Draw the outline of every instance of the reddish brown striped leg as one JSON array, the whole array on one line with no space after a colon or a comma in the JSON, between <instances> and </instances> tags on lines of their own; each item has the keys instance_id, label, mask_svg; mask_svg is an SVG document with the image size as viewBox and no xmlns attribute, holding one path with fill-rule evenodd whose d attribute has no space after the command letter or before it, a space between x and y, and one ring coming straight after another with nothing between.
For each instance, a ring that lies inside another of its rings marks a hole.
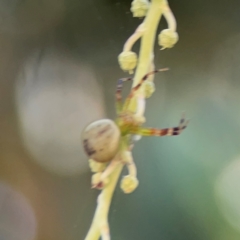
<instances>
[{"instance_id":1,"label":"reddish brown striped leg","mask_svg":"<svg viewBox=\"0 0 240 240\"><path fill-rule=\"evenodd\" d=\"M132 80L132 78L121 78L123 79L119 79L117 83L117 89L115 94L116 102L116 109L118 115L121 112L122 108L122 94L123 82Z\"/></svg>"},{"instance_id":2,"label":"reddish brown striped leg","mask_svg":"<svg viewBox=\"0 0 240 240\"><path fill-rule=\"evenodd\" d=\"M155 70L154 70L150 72L143 76L143 77L137 85L133 88L132 89L125 102L125 107L126 109L129 104L131 99L134 95L135 93L141 86L144 82L145 81L147 80L149 76L159 72L167 71L170 69L166 68L161 69Z\"/></svg>"},{"instance_id":3,"label":"reddish brown striped leg","mask_svg":"<svg viewBox=\"0 0 240 240\"><path fill-rule=\"evenodd\" d=\"M163 129L149 128L141 128L131 131L132 134L137 134L143 136L172 136L179 135L187 126L189 122L189 120L185 120L184 114L183 117L181 119L178 127L168 128Z\"/></svg>"}]
</instances>

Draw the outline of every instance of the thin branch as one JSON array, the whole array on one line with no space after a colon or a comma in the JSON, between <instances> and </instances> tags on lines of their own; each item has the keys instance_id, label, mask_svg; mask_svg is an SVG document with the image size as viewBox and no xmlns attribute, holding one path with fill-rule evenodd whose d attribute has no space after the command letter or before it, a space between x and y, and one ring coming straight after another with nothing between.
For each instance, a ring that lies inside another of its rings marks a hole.
<instances>
[{"instance_id":1,"label":"thin branch","mask_svg":"<svg viewBox=\"0 0 240 240\"><path fill-rule=\"evenodd\" d=\"M129 38L126 42L123 49L124 53L126 51L131 51L132 48L134 44L143 34L145 30L144 25L143 23L140 25L139 26L131 37L129 37Z\"/></svg>"},{"instance_id":2,"label":"thin branch","mask_svg":"<svg viewBox=\"0 0 240 240\"><path fill-rule=\"evenodd\" d=\"M174 17L170 9L166 0L152 0L151 4L146 17L143 23L139 26L135 32L127 41L124 46L124 51L130 51L134 43L141 37L142 37L141 45L140 49L139 60L136 71L132 87L136 86L149 69L154 67L153 58L153 50L157 27L163 13L166 18L169 26L172 30L176 30L176 22ZM106 171L103 176L104 177L109 176L109 182L104 188L98 197L97 206L93 220L92 224L86 237L85 240L99 240L101 235L103 240L110 240L110 233L108 221L108 214L113 194L115 188L122 170L124 164L118 164L117 165L115 161ZM139 91L139 93L137 96L137 104L133 104L136 103L136 98L132 100L129 106L129 110L135 112L137 109L137 117L141 117L144 118L144 114L146 105L145 100L145 95L144 91ZM130 175L136 176L137 172L134 162L130 159L130 164L128 168ZM118 157L125 151L130 150L125 147L120 150Z\"/></svg>"}]
</instances>

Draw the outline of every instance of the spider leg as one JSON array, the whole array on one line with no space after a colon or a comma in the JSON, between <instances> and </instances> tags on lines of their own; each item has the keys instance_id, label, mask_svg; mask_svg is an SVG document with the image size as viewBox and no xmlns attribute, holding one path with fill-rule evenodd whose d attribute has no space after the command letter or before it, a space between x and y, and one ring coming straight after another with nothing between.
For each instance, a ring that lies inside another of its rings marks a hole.
<instances>
[{"instance_id":1,"label":"spider leg","mask_svg":"<svg viewBox=\"0 0 240 240\"><path fill-rule=\"evenodd\" d=\"M115 94L116 102L116 111L118 115L122 109L122 94L123 82L132 80L132 78L122 78L118 80L117 85L117 89Z\"/></svg>"},{"instance_id":2,"label":"spider leg","mask_svg":"<svg viewBox=\"0 0 240 240\"><path fill-rule=\"evenodd\" d=\"M130 93L127 98L125 102L125 108L126 106L126 109L129 104L131 99L134 95L136 92L147 79L150 75L160 72L169 70L168 68L165 68L156 70L150 72L145 75L144 76L136 86L132 88Z\"/></svg>"},{"instance_id":3,"label":"spider leg","mask_svg":"<svg viewBox=\"0 0 240 240\"><path fill-rule=\"evenodd\" d=\"M186 120L184 116L184 114L180 121L178 127L168 128L161 129L151 128L140 128L132 130L131 133L136 134L143 136L175 136L180 134L187 126L189 122L189 120Z\"/></svg>"}]
</instances>

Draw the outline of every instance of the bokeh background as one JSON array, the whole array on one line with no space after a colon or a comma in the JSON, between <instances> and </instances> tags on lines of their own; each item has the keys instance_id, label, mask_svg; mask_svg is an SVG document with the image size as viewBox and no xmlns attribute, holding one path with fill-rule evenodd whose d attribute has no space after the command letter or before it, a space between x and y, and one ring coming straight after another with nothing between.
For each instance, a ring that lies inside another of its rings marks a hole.
<instances>
[{"instance_id":1,"label":"bokeh background","mask_svg":"<svg viewBox=\"0 0 240 240\"><path fill-rule=\"evenodd\" d=\"M119 69L117 58L127 38L131 35L142 20L133 18L130 9L131 0L0 0L0 240L81 240L86 235L94 213L98 192L90 189L91 174L80 141L80 134L86 124L94 120L104 117L114 118L114 93L117 79L128 75ZM170 240L240 240L240 234L240 38L240 2L236 0L203 0L187 1L169 0L170 5L177 20L180 39L173 49L160 51L156 39L155 52L155 63L157 68L170 67L171 71L156 76L155 81L157 90L147 102L146 125L154 127L171 127L178 123L183 110L192 121L189 126L180 137L152 138L144 138L134 147L134 157L137 165L140 184L137 190L130 195L124 195L118 186L114 195L109 217L111 229L112 240L145 240L149 239ZM167 26L163 18L159 26L158 33ZM125 84L125 94L130 89L130 83ZM133 49L138 52L139 42Z\"/></svg>"}]
</instances>

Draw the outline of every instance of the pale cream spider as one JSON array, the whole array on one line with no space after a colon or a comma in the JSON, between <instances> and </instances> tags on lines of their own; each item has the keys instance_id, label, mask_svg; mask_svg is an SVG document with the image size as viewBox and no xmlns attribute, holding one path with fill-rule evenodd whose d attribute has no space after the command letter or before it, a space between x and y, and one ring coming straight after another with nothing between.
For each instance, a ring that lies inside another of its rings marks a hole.
<instances>
[{"instance_id":1,"label":"pale cream spider","mask_svg":"<svg viewBox=\"0 0 240 240\"><path fill-rule=\"evenodd\" d=\"M159 69L148 73L143 77L139 84L132 88L130 93L126 99L126 100L123 106L122 101L122 96L121 94L122 90L123 82L128 81L133 79L131 78L127 78L119 79L117 84L116 97L116 106L117 118L115 121L108 119L104 119L96 121L88 125L83 131L82 138L84 149L89 158L97 162L102 163L106 163L111 161L116 155L119 151L121 140L123 138L126 136L138 135L143 136L171 136L178 135L186 128L189 121L183 116L180 121L179 125L177 127L160 129L152 128L145 128L141 127L142 123L136 120L135 113L127 110L131 100L136 92L147 79L149 75L159 72L167 70L168 69Z\"/></svg>"}]
</instances>

